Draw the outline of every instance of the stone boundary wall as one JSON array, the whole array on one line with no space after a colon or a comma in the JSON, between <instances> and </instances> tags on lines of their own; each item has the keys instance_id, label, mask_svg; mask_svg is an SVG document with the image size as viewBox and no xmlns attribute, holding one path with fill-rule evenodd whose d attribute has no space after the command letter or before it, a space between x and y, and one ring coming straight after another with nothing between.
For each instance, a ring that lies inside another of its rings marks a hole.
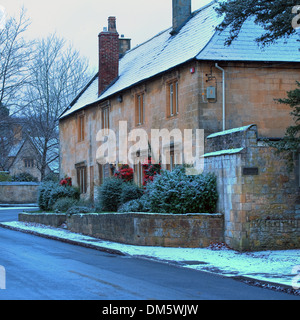
<instances>
[{"instance_id":1,"label":"stone boundary wall","mask_svg":"<svg viewBox=\"0 0 300 320\"><path fill-rule=\"evenodd\" d=\"M224 213L224 235L225 241L231 248L242 251L274 250L293 249L300 248L300 216L297 207L299 196L298 175L294 172L289 172L285 157L278 155L265 143L259 141L256 124L213 134L207 137L207 152L205 156L205 172L215 172L217 179L219 196L218 211Z\"/></svg>"},{"instance_id":2,"label":"stone boundary wall","mask_svg":"<svg viewBox=\"0 0 300 320\"><path fill-rule=\"evenodd\" d=\"M52 213L47 214L41 213L43 214L35 213L19 213L18 218L19 221L24 222L41 224L57 228L61 226L62 224L66 222L67 218L67 214L56 214Z\"/></svg>"},{"instance_id":3,"label":"stone boundary wall","mask_svg":"<svg viewBox=\"0 0 300 320\"><path fill-rule=\"evenodd\" d=\"M201 248L207 247L211 244L224 242L224 226L222 214L202 214L180 215L146 214L142 213L98 214L79 214L70 216L55 214L33 214L23 213L19 215L19 220L25 222L34 222L57 227L66 220L68 230L72 232L78 233L105 240L123 243L132 245L151 246Z\"/></svg>"},{"instance_id":4,"label":"stone boundary wall","mask_svg":"<svg viewBox=\"0 0 300 320\"><path fill-rule=\"evenodd\" d=\"M0 182L0 204L22 204L37 203L39 183L29 182Z\"/></svg>"}]
</instances>

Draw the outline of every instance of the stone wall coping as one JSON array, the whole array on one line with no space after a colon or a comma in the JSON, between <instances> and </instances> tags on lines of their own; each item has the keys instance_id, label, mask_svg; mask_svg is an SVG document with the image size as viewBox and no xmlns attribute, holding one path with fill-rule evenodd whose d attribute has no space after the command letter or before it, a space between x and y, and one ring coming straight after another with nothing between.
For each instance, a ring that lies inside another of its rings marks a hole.
<instances>
[{"instance_id":1,"label":"stone wall coping","mask_svg":"<svg viewBox=\"0 0 300 320\"><path fill-rule=\"evenodd\" d=\"M239 132L241 132L249 130L252 127L257 125L255 124L250 124L252 125L242 126L244 127L235 128L219 132L214 133L208 136L207 135L207 139L209 139L220 136L231 134Z\"/></svg>"},{"instance_id":2,"label":"stone wall coping","mask_svg":"<svg viewBox=\"0 0 300 320\"><path fill-rule=\"evenodd\" d=\"M108 213L102 212L104 213L82 213L74 214L71 216L96 215L108 215L127 216L133 216L142 217L140 216L149 217L155 217L153 216L160 217L170 217L168 218L177 217L188 217L205 216L215 218L220 218L224 216L222 213L217 213L213 214L207 213L192 213L182 214L162 213L155 213L135 212L120 213L116 212L117 213L111 212L106 212Z\"/></svg>"},{"instance_id":3,"label":"stone wall coping","mask_svg":"<svg viewBox=\"0 0 300 320\"><path fill-rule=\"evenodd\" d=\"M234 149L229 149L217 151L209 153L203 155L204 158L209 157L219 156L224 155L236 154L240 153L245 149L243 148L236 148Z\"/></svg>"},{"instance_id":4,"label":"stone wall coping","mask_svg":"<svg viewBox=\"0 0 300 320\"><path fill-rule=\"evenodd\" d=\"M60 215L58 216L62 215L66 215L66 213L62 213L48 212L27 212L23 211L25 212L20 212L20 214L25 215ZM30 207L29 208L30 210Z\"/></svg>"},{"instance_id":5,"label":"stone wall coping","mask_svg":"<svg viewBox=\"0 0 300 320\"><path fill-rule=\"evenodd\" d=\"M117 213L111 212L103 212L99 213L83 213L73 214L74 216L78 215L82 216L83 215L120 215L118 216L125 215L137 215L141 216L142 215L146 216L150 216L152 217L156 215L158 216L177 217L184 217L189 216L187 217L196 216L200 216L219 217L223 217L223 213L216 213L212 214L208 213L194 213L180 214L176 214L168 213L170 214L164 213L155 213L135 212L121 213L115 212ZM23 212L20 214L29 215L68 215L65 213L45 212L40 213L38 212Z\"/></svg>"},{"instance_id":6,"label":"stone wall coping","mask_svg":"<svg viewBox=\"0 0 300 320\"><path fill-rule=\"evenodd\" d=\"M40 184L41 183L33 182L0 182L0 186L39 186Z\"/></svg>"}]
</instances>

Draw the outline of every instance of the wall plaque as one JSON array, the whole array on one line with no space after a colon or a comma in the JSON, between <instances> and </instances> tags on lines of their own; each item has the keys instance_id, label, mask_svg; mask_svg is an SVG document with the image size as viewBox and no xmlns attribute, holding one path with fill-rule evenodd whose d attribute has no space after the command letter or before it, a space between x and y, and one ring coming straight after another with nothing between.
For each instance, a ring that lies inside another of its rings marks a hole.
<instances>
[{"instance_id":1,"label":"wall plaque","mask_svg":"<svg viewBox=\"0 0 300 320\"><path fill-rule=\"evenodd\" d=\"M258 175L259 173L259 169L256 167L244 167L243 170L243 175L245 176Z\"/></svg>"}]
</instances>

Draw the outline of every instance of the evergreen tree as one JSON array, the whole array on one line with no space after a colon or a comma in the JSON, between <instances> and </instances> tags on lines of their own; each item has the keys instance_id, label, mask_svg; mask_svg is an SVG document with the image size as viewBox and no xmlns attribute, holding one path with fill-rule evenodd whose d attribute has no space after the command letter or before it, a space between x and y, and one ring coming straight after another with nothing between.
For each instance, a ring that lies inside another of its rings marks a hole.
<instances>
[{"instance_id":1,"label":"evergreen tree","mask_svg":"<svg viewBox=\"0 0 300 320\"><path fill-rule=\"evenodd\" d=\"M226 40L226 45L230 45L234 39L236 39L244 22L250 18L254 19L255 23L263 27L266 32L255 40L262 45L264 45L272 43L281 38L287 38L296 32L292 26L292 22L296 15L293 9L295 6L300 4L298 0L228 0L226 1L220 1L216 10L220 15L224 15L224 20L217 28L217 30L222 31L229 27L230 35Z\"/></svg>"},{"instance_id":2,"label":"evergreen tree","mask_svg":"<svg viewBox=\"0 0 300 320\"><path fill-rule=\"evenodd\" d=\"M295 124L290 126L286 129L285 136L279 141L268 141L269 145L275 148L278 153L287 153L287 157L289 166L291 169L293 166L293 153L298 152L300 144L300 82L297 81L297 88L293 90L287 92L287 98L276 100L280 103L288 105L293 109L291 113L295 120Z\"/></svg>"}]
</instances>

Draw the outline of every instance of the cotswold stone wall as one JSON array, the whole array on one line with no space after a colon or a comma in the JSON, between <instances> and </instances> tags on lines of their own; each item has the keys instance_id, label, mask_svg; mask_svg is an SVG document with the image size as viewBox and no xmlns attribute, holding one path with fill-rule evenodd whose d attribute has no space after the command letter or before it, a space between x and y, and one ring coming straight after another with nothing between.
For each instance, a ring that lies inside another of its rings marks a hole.
<instances>
[{"instance_id":1,"label":"cotswold stone wall","mask_svg":"<svg viewBox=\"0 0 300 320\"><path fill-rule=\"evenodd\" d=\"M36 213L19 213L18 216L18 220L22 222L34 223L41 224L54 227L56 228L61 226L62 224L66 222L67 218L67 214L57 214L51 213L48 214L44 213L40 214Z\"/></svg>"},{"instance_id":2,"label":"cotswold stone wall","mask_svg":"<svg viewBox=\"0 0 300 320\"><path fill-rule=\"evenodd\" d=\"M67 226L70 231L80 233L102 239L134 245L151 246L176 247L207 247L213 243L219 243L224 241L223 235L224 233L223 214L199 214L187 215L155 214L129 213L111 214L106 214L74 215L68 218Z\"/></svg>"},{"instance_id":3,"label":"cotswold stone wall","mask_svg":"<svg viewBox=\"0 0 300 320\"><path fill-rule=\"evenodd\" d=\"M297 207L299 196L298 178L296 172L289 172L284 158L276 154L273 149L258 141L256 124L245 127L227 131L207 137L208 152L205 157L205 170L216 173L218 180L219 201L218 206L218 212L224 213L224 235L226 243L233 248L239 250L290 249L300 247L300 216Z\"/></svg>"},{"instance_id":4,"label":"cotswold stone wall","mask_svg":"<svg viewBox=\"0 0 300 320\"><path fill-rule=\"evenodd\" d=\"M37 183L33 183L29 182L25 183L19 182L1 182L0 185L0 204L26 204L37 203L38 191L39 184Z\"/></svg>"},{"instance_id":5,"label":"cotswold stone wall","mask_svg":"<svg viewBox=\"0 0 300 320\"><path fill-rule=\"evenodd\" d=\"M43 224L55 227L59 227L65 222L69 231L106 240L134 245L149 246L178 247L207 247L211 244L224 242L224 225L223 214L190 214L186 215L156 214L132 213L126 213L112 214L108 213L94 214L80 214L69 216L65 214L47 214L21 213L19 216L19 221Z\"/></svg>"}]
</instances>

